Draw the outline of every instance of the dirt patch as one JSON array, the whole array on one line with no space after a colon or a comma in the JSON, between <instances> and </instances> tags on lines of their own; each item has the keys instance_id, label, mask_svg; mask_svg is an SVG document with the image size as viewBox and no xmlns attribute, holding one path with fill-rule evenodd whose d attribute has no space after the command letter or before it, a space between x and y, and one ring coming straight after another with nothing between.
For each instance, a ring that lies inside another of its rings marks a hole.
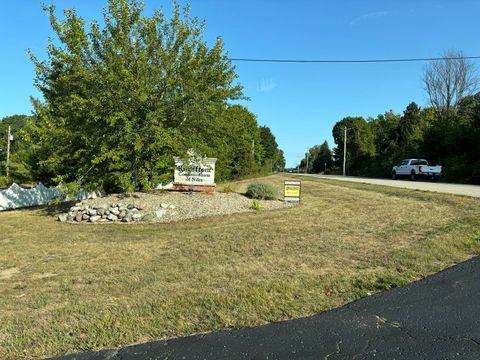
<instances>
[{"instance_id":1,"label":"dirt patch","mask_svg":"<svg viewBox=\"0 0 480 360\"><path fill-rule=\"evenodd\" d=\"M58 274L52 273L43 273L39 274L36 274L31 277L34 279L38 279L36 280L49 278L53 277L58 276Z\"/></svg>"},{"instance_id":2,"label":"dirt patch","mask_svg":"<svg viewBox=\"0 0 480 360\"><path fill-rule=\"evenodd\" d=\"M20 272L20 271L18 268L14 267L12 268L10 268L3 270L0 271L0 280L7 280L11 278L14 275Z\"/></svg>"}]
</instances>

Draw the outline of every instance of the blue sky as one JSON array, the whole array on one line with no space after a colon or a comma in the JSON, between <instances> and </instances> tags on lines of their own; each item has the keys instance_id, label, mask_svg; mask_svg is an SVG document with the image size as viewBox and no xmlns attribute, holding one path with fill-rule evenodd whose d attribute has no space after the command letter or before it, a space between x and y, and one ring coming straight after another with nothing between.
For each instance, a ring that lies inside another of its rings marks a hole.
<instances>
[{"instance_id":1,"label":"blue sky","mask_svg":"<svg viewBox=\"0 0 480 360\"><path fill-rule=\"evenodd\" d=\"M205 37L210 44L218 36L223 37L230 58L334 59L356 59L434 57L449 49L462 50L466 56L480 56L480 0L354 0L348 1L290 0L190 0L192 14L206 21ZM307 148L327 140L334 147L331 131L335 123L346 116L375 116L388 110L401 113L412 100L423 106L427 105L427 97L422 87L421 78L425 63L337 64L293 64L243 63L237 62L236 68L245 93L251 100L244 103L257 116L258 122L271 128L285 154L288 166L294 166L303 156ZM30 48L40 59L44 56L47 40L52 34L48 21L41 9L41 2L36 0L3 1L0 16L0 31L2 35L2 55L0 59L0 117L15 114L27 114L31 112L30 96L39 96L33 85L34 69L24 50ZM45 0L57 5L58 10L74 7L87 21L100 17L107 0ZM147 13L161 5L168 14L171 8L171 1L145 0Z\"/></svg>"}]
</instances>

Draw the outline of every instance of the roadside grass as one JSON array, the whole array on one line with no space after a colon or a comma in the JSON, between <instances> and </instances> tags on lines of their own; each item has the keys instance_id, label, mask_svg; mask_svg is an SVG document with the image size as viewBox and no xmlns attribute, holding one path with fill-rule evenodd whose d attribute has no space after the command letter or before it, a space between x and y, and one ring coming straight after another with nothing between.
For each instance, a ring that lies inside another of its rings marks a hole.
<instances>
[{"instance_id":1,"label":"roadside grass","mask_svg":"<svg viewBox=\"0 0 480 360\"><path fill-rule=\"evenodd\" d=\"M471 198L362 184L302 178L302 202L300 206L272 211L262 211L167 224L129 225L79 225L54 222L54 207L0 213L0 359L25 359L112 347L201 332L253 326L269 322L301 317L334 308L371 293L381 291L413 281L480 254L480 200ZM285 177L274 175L261 179L281 189ZM233 183L236 191L243 192L254 179Z\"/></svg>"}]
</instances>

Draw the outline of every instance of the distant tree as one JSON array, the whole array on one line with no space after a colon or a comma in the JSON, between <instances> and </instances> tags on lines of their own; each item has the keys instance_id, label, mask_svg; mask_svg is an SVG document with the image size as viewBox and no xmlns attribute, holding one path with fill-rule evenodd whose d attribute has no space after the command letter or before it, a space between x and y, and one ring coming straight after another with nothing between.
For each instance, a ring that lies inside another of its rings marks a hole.
<instances>
[{"instance_id":1,"label":"distant tree","mask_svg":"<svg viewBox=\"0 0 480 360\"><path fill-rule=\"evenodd\" d=\"M433 108L443 117L450 117L455 111L460 100L464 97L473 94L478 87L479 81L474 63L463 58L463 52L451 50L444 53L443 60L436 60L431 62L425 69L423 77L423 82Z\"/></svg>"},{"instance_id":2,"label":"distant tree","mask_svg":"<svg viewBox=\"0 0 480 360\"><path fill-rule=\"evenodd\" d=\"M337 165L341 167L343 163L344 131L345 127L347 127L347 150L346 154L347 166L347 173L354 175L364 175L367 171L368 165L376 153L374 136L370 127L363 117L347 117L336 123L332 131L333 138L337 146L334 151L334 155Z\"/></svg>"},{"instance_id":3,"label":"distant tree","mask_svg":"<svg viewBox=\"0 0 480 360\"><path fill-rule=\"evenodd\" d=\"M311 166L311 173L319 173L325 171L328 167L328 169L332 167L333 163L333 159L332 152L330 149L327 141L326 141L318 147L318 151L316 151L314 157L312 157Z\"/></svg>"},{"instance_id":4,"label":"distant tree","mask_svg":"<svg viewBox=\"0 0 480 360\"><path fill-rule=\"evenodd\" d=\"M275 138L269 127L265 126L261 126L259 127L260 135L261 143L262 143L264 150L264 159L273 159L276 155L278 149L278 145Z\"/></svg>"},{"instance_id":5,"label":"distant tree","mask_svg":"<svg viewBox=\"0 0 480 360\"><path fill-rule=\"evenodd\" d=\"M103 186L110 190L149 189L158 182L170 179L173 173L173 155L186 155L188 148L203 149L210 145L205 140L215 121L225 110L228 100L242 98L241 86L234 82L237 76L231 63L225 54L222 41L219 37L212 47L208 47L202 36L204 25L189 15L188 8L181 9L176 2L170 19L159 9L149 17L142 15L143 3L137 0L109 0L102 23L94 20L87 30L84 20L73 10L65 10L65 20L56 18L54 5L44 8L59 41L51 41L47 48L47 59L42 61L31 55L36 68L35 84L42 93L44 101L34 100L35 115L30 136L31 144L39 144L37 155L39 173L48 181L80 182L88 186Z\"/></svg>"},{"instance_id":6,"label":"distant tree","mask_svg":"<svg viewBox=\"0 0 480 360\"><path fill-rule=\"evenodd\" d=\"M443 144L437 151L435 160L441 163L444 167L444 176L448 181L465 182L480 184L480 102L480 92L475 95L465 97L459 102L456 114L455 126L452 126L449 133L442 135L445 139ZM440 138L441 134L433 133Z\"/></svg>"},{"instance_id":7,"label":"distant tree","mask_svg":"<svg viewBox=\"0 0 480 360\"><path fill-rule=\"evenodd\" d=\"M249 110L240 105L231 105L226 109L216 121L214 129L212 128L211 148L216 150L216 154L220 168L219 177L225 179L243 176L256 172L261 164L264 157L264 152L260 132L256 118Z\"/></svg>"},{"instance_id":8,"label":"distant tree","mask_svg":"<svg viewBox=\"0 0 480 360\"><path fill-rule=\"evenodd\" d=\"M378 115L376 119L369 118L368 123L370 127L375 140L376 154L382 157L388 156L392 149L396 147L398 138L397 133L397 129L401 120L401 116L398 114L396 114L392 111L388 111L383 114Z\"/></svg>"},{"instance_id":9,"label":"distant tree","mask_svg":"<svg viewBox=\"0 0 480 360\"><path fill-rule=\"evenodd\" d=\"M285 161L283 153L279 148L275 137L269 127L265 126L262 126L259 128L260 132L260 137L264 152L262 163L264 167L267 171L281 171L285 166Z\"/></svg>"},{"instance_id":10,"label":"distant tree","mask_svg":"<svg viewBox=\"0 0 480 360\"><path fill-rule=\"evenodd\" d=\"M25 135L25 129L30 118L32 117L25 115L15 115L11 116L7 116L0 120L0 176L6 176L6 160L7 138L8 128L10 125L13 140L10 144L10 159L9 164L10 182L24 183L32 181L34 178L32 166L32 146L26 142Z\"/></svg>"},{"instance_id":11,"label":"distant tree","mask_svg":"<svg viewBox=\"0 0 480 360\"><path fill-rule=\"evenodd\" d=\"M286 161L285 159L283 150L279 149L277 155L276 161L274 163L274 171L284 171L286 165Z\"/></svg>"}]
</instances>

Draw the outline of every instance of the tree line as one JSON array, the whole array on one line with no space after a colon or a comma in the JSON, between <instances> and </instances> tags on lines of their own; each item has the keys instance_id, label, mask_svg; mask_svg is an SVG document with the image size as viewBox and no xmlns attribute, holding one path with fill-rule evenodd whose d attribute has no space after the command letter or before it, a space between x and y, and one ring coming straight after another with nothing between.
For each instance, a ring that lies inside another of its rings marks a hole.
<instances>
[{"instance_id":1,"label":"tree line","mask_svg":"<svg viewBox=\"0 0 480 360\"><path fill-rule=\"evenodd\" d=\"M460 182L480 184L480 92L476 92L478 88L477 70L474 64L466 60L461 52L451 51L444 54L443 60L430 63L426 68L422 80L431 104L422 108L414 102L410 103L401 114L388 111L375 117L364 118L351 116L343 118L334 125L332 133L336 147L331 151L327 143L311 148L308 153L309 165L306 169L306 157L299 166L305 171L316 172L325 171L325 164L330 164L326 159L330 159L331 167L327 167L327 172L341 174L343 169L345 131L346 127L346 175L381 177L389 177L393 166L403 159L410 158L424 158L433 164L441 164L443 168L443 176L446 181ZM322 148L321 157L318 149Z\"/></svg>"},{"instance_id":2,"label":"tree line","mask_svg":"<svg viewBox=\"0 0 480 360\"><path fill-rule=\"evenodd\" d=\"M261 172L283 170L286 161L269 127L258 125L256 117L246 107L234 104L236 100L245 99L233 65L226 55L220 36L210 48L203 37L204 23L191 16L188 7L183 8L176 2L170 18L161 10L155 10L150 17L143 15L143 3L137 0L110 0L104 12L102 27L96 19L88 25L73 9L65 10L62 20L56 16L54 6L43 7L58 39L48 43L46 59L42 60L29 53L36 69L35 84L44 99L33 99L34 112L32 117L19 116L23 119L12 148L11 181L39 180L49 184L56 183L76 184L85 187L102 187L109 191L149 190L158 184L173 180L174 156L186 156L190 148L202 156L217 157L216 180L230 179ZM16 119L6 118L0 124L3 128Z\"/></svg>"}]
</instances>

